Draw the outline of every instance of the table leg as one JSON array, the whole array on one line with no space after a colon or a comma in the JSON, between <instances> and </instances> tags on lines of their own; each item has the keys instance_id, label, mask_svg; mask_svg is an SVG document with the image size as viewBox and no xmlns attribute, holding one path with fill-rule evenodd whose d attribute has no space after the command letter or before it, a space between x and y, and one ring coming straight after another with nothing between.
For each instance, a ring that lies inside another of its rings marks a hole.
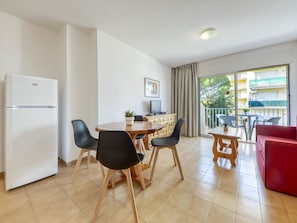
<instances>
[{"instance_id":1,"label":"table leg","mask_svg":"<svg viewBox=\"0 0 297 223\"><path fill-rule=\"evenodd\" d=\"M238 145L238 141L237 139L233 139L232 141L231 139L230 147L232 151L230 158L230 163L231 161L232 166L236 166L235 159L236 161L237 157L238 149L237 151Z\"/></svg>"},{"instance_id":2,"label":"table leg","mask_svg":"<svg viewBox=\"0 0 297 223\"><path fill-rule=\"evenodd\" d=\"M214 156L213 161L217 161L218 157L219 153L218 155L217 147L218 139L215 135L214 137L213 150L213 152Z\"/></svg>"},{"instance_id":3,"label":"table leg","mask_svg":"<svg viewBox=\"0 0 297 223\"><path fill-rule=\"evenodd\" d=\"M218 142L220 146L219 148L221 152L225 147L229 147L226 145L229 145L223 142L223 138L219 137L218 140Z\"/></svg>"},{"instance_id":4,"label":"table leg","mask_svg":"<svg viewBox=\"0 0 297 223\"><path fill-rule=\"evenodd\" d=\"M141 181L140 176L141 178L140 174L138 174L135 166L131 168L130 167L132 177L132 181L133 180L139 184L141 185ZM143 174L142 174L143 180L144 178L145 187L147 187L151 185L151 181L148 179L144 177L143 178ZM141 167L141 171L145 170L143 169L144 167L142 164Z\"/></svg>"},{"instance_id":5,"label":"table leg","mask_svg":"<svg viewBox=\"0 0 297 223\"><path fill-rule=\"evenodd\" d=\"M140 184L141 186L141 181L140 176L141 178L140 174L138 174L135 166L133 167L130 168L130 169L132 177L132 181L133 180ZM141 171L143 171L149 168L150 166L149 164L145 163L141 163ZM145 185L145 187L148 187L151 183L152 182L148 179L144 177L143 177ZM138 134L130 133L129 133L134 143L135 139L136 141L136 135Z\"/></svg>"},{"instance_id":6,"label":"table leg","mask_svg":"<svg viewBox=\"0 0 297 223\"><path fill-rule=\"evenodd\" d=\"M126 181L126 177L125 176L122 172L123 171L120 171L116 173L118 174L113 174L108 185L109 188L113 188L114 187L118 184ZM131 176L132 176L132 180L136 182L140 185L143 183L141 183L140 174L138 174L135 166L134 166L130 168ZM151 181L148 179L144 177L143 177L145 185L145 187L147 187L151 185ZM146 169L149 167L141 165L142 172L143 171L145 167Z\"/></svg>"},{"instance_id":7,"label":"table leg","mask_svg":"<svg viewBox=\"0 0 297 223\"><path fill-rule=\"evenodd\" d=\"M214 139L213 148L212 147L214 158L213 156L213 161L217 161L219 157L229 159L232 165L232 166L236 166L236 164L235 162L237 158L238 150L239 143L237 138L226 137L215 135L213 135ZM223 139L230 141L230 144L225 143L224 144ZM231 153L227 152L227 149L231 149ZM219 149L218 151L218 147L219 145Z\"/></svg>"}]
</instances>

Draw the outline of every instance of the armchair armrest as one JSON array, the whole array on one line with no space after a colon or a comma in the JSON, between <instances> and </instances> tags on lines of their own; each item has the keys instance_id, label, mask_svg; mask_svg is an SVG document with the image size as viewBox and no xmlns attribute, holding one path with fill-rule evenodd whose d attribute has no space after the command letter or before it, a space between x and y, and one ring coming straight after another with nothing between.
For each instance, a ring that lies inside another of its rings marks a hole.
<instances>
[{"instance_id":1,"label":"armchair armrest","mask_svg":"<svg viewBox=\"0 0 297 223\"><path fill-rule=\"evenodd\" d=\"M258 135L262 135L279 137L292 139L296 139L296 127L290 126L286 126L268 125L256 125L256 140Z\"/></svg>"}]
</instances>

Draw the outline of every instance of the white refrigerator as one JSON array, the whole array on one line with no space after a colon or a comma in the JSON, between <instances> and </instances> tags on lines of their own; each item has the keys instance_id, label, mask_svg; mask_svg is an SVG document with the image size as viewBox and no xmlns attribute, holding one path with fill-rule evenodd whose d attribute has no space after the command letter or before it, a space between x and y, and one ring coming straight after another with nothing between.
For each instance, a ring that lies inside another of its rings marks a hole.
<instances>
[{"instance_id":1,"label":"white refrigerator","mask_svg":"<svg viewBox=\"0 0 297 223\"><path fill-rule=\"evenodd\" d=\"M58 87L57 80L48 79L16 74L7 74L5 78L5 134L4 138L5 180L6 191L38 180L56 174L58 170Z\"/></svg>"}]
</instances>

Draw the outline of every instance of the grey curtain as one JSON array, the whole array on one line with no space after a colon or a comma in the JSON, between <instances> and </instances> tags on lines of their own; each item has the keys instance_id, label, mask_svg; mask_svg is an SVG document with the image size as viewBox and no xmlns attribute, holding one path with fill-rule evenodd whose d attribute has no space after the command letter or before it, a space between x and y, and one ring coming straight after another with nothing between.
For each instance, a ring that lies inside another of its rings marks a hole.
<instances>
[{"instance_id":1,"label":"grey curtain","mask_svg":"<svg viewBox=\"0 0 297 223\"><path fill-rule=\"evenodd\" d=\"M185 122L182 134L186 136L195 137L193 136L198 136L198 75L198 66L197 62L192 64L184 65L179 67L173 68L171 73L172 77L172 87L171 85L172 101L171 100L172 109L171 107L172 112L177 114L177 118L185 118Z\"/></svg>"}]
</instances>

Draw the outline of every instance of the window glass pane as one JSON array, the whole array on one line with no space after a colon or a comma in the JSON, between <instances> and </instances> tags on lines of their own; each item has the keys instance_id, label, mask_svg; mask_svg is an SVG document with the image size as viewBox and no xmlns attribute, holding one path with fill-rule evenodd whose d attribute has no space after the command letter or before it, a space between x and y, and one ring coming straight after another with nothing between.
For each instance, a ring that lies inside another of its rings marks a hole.
<instances>
[{"instance_id":1,"label":"window glass pane","mask_svg":"<svg viewBox=\"0 0 297 223\"><path fill-rule=\"evenodd\" d=\"M229 74L227 75L222 75L213 77L203 78L200 79L200 124L201 122L200 129L201 133L207 134L208 129L215 128L219 126L219 121L216 114L228 114L232 113L235 107L234 92L234 74Z\"/></svg>"},{"instance_id":2,"label":"window glass pane","mask_svg":"<svg viewBox=\"0 0 297 223\"><path fill-rule=\"evenodd\" d=\"M259 115L261 119L265 121L270 118L276 117L280 117L280 118L277 124L282 125L288 125L288 101L287 94L288 96L287 82L288 84L287 75L288 67L284 65L285 66L277 66L251 70L245 71L238 73L238 86L242 85L241 77L245 77L246 90L246 97L240 97L239 95L243 92L238 88L238 98L237 102L238 106L238 112L241 112L243 108L248 108L250 113L254 113Z\"/></svg>"},{"instance_id":3,"label":"window glass pane","mask_svg":"<svg viewBox=\"0 0 297 223\"><path fill-rule=\"evenodd\" d=\"M217 128L222 125L221 120L218 118L221 114L235 117L234 125L235 129L245 123L247 134L241 138L245 140L255 141L255 133L254 129L256 124L267 124L288 125L289 110L288 89L288 65L282 65L257 69L253 69L239 72L235 74L228 74L211 77L200 78L200 131L201 135L208 133L209 129Z\"/></svg>"}]
</instances>

